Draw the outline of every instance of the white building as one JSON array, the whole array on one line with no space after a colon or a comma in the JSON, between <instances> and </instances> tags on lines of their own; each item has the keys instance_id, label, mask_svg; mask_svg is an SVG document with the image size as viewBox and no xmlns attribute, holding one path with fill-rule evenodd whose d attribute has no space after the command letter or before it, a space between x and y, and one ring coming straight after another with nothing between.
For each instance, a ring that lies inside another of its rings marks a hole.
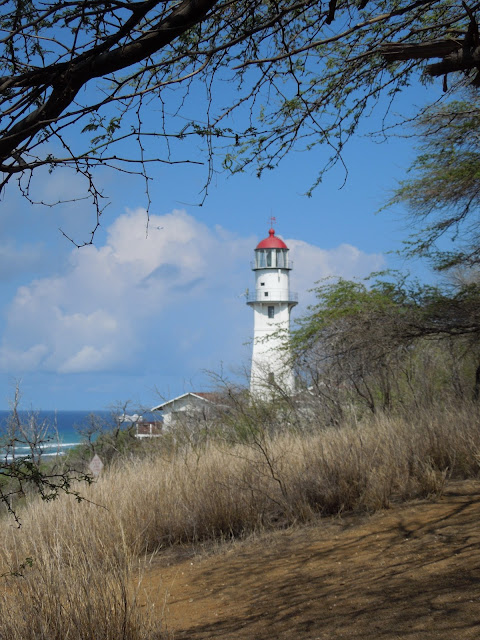
<instances>
[{"instance_id":1,"label":"white building","mask_svg":"<svg viewBox=\"0 0 480 640\"><path fill-rule=\"evenodd\" d=\"M176 421L187 418L193 418L197 420L205 420L209 417L211 410L218 398L218 394L205 392L187 392L173 399L156 406L151 409L152 412L161 411L163 416L163 425L167 430L173 426Z\"/></svg>"},{"instance_id":2,"label":"white building","mask_svg":"<svg viewBox=\"0 0 480 640\"><path fill-rule=\"evenodd\" d=\"M268 238L261 241L255 249L255 258L252 268L255 273L255 292L247 292L247 304L254 309L254 331L250 389L252 395L262 398L269 398L271 391L271 383L274 382L287 392L294 391L294 376L291 366L287 363L288 355L285 346L289 331L291 310L298 302L298 295L289 291L289 273L293 266L289 259L289 250L285 243L275 235L275 230L271 227Z\"/></svg>"}]
</instances>

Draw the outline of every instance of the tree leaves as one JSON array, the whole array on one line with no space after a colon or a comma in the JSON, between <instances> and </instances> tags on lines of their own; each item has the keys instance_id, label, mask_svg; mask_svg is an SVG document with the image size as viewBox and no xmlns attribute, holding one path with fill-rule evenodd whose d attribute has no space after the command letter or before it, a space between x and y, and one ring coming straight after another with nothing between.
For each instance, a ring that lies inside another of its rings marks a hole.
<instances>
[{"instance_id":1,"label":"tree leaves","mask_svg":"<svg viewBox=\"0 0 480 640\"><path fill-rule=\"evenodd\" d=\"M93 200L100 200L94 188L94 169L101 164L139 173L146 178L148 161L175 162L168 139L179 139L186 119L195 121L190 131L199 133L198 142L207 158L207 184L216 161L230 166L231 145L235 144L235 170L241 171L251 165L259 172L276 166L293 149L309 149L318 144L326 145L325 163L312 183L319 184L323 172L341 159L346 140L355 133L363 115L383 95L395 96L422 68L422 62L385 62L384 43L429 47L455 28L465 32L472 20L472 10L444 0L353 1L319 3L315 0L233 0L140 1L133 3L117 0L104 4L94 0L46 3L18 1L2 8L0 50L0 100L3 111L0 127L0 165L5 177L1 189L13 175L26 175L24 192L28 194L30 173L43 165L72 167L86 177ZM160 99L162 114L155 126L148 126L149 95ZM233 128L233 134L225 138L200 135L207 126L211 130ZM155 134L164 139L165 145L148 145L143 142ZM105 124L107 130L92 141L88 134ZM197 87L209 92L204 102L199 101ZM233 86L238 90L222 100L224 89ZM136 144L124 145L126 137ZM105 144L99 154L98 142Z\"/></svg>"},{"instance_id":2,"label":"tree leaves","mask_svg":"<svg viewBox=\"0 0 480 640\"><path fill-rule=\"evenodd\" d=\"M465 378L470 397L478 396L478 383L475 373L480 355L479 348L480 324L480 282L469 282L447 287L427 285L404 278L386 279L385 275L372 282L369 287L364 283L341 280L321 284L316 290L318 301L299 322L299 326L292 334L291 347L294 360L308 387L313 386L322 396L327 390L330 400L337 396L336 407L348 404L349 393L358 398L372 411L394 408L395 403L407 402L416 384L419 390L426 383L425 378L440 390L443 383L425 362L436 360L444 380L449 380L449 367L456 372L462 367L467 374ZM446 397L453 392L448 386L444 391Z\"/></svg>"},{"instance_id":3,"label":"tree leaves","mask_svg":"<svg viewBox=\"0 0 480 640\"><path fill-rule=\"evenodd\" d=\"M407 205L411 219L418 228L418 232L411 237L406 245L406 255L430 258L436 270L447 270L453 267L476 268L480 265L480 98L475 91L469 91L464 101L453 101L443 106L430 109L421 119L418 124L421 142L420 153L410 169L412 177L402 182L387 206L399 203ZM452 244L448 249L441 241L449 238Z\"/></svg>"}]
</instances>

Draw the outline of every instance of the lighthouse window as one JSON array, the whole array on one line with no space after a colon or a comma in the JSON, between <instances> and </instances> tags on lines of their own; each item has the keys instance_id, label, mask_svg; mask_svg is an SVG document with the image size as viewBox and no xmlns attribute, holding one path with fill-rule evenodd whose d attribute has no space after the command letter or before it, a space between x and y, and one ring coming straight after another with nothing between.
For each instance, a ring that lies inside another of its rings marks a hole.
<instances>
[{"instance_id":1,"label":"lighthouse window","mask_svg":"<svg viewBox=\"0 0 480 640\"><path fill-rule=\"evenodd\" d=\"M271 267L272 265L272 250L267 250L267 267Z\"/></svg>"},{"instance_id":2,"label":"lighthouse window","mask_svg":"<svg viewBox=\"0 0 480 640\"><path fill-rule=\"evenodd\" d=\"M261 250L257 251L257 267L260 268L264 268L266 265L266 253L264 250Z\"/></svg>"},{"instance_id":3,"label":"lighthouse window","mask_svg":"<svg viewBox=\"0 0 480 640\"><path fill-rule=\"evenodd\" d=\"M268 318L274 318L275 313L274 308L274 306L268 306Z\"/></svg>"},{"instance_id":4,"label":"lighthouse window","mask_svg":"<svg viewBox=\"0 0 480 640\"><path fill-rule=\"evenodd\" d=\"M264 296L267 297L268 297L268 292L264 292Z\"/></svg>"},{"instance_id":5,"label":"lighthouse window","mask_svg":"<svg viewBox=\"0 0 480 640\"><path fill-rule=\"evenodd\" d=\"M277 267L280 268L284 268L285 266L285 252L282 250L277 250Z\"/></svg>"},{"instance_id":6,"label":"lighthouse window","mask_svg":"<svg viewBox=\"0 0 480 640\"><path fill-rule=\"evenodd\" d=\"M262 285L260 286L265 286L265 283L263 282L259 283Z\"/></svg>"}]
</instances>

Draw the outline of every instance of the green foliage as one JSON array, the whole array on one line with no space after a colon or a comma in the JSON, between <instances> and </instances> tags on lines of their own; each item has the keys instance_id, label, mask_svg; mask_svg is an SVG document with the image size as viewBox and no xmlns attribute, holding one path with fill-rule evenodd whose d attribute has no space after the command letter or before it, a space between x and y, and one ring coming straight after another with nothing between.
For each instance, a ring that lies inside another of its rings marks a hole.
<instances>
[{"instance_id":1,"label":"green foliage","mask_svg":"<svg viewBox=\"0 0 480 640\"><path fill-rule=\"evenodd\" d=\"M11 413L0 435L1 454L0 459L0 502L11 516L20 524L17 511L27 495L33 493L40 496L43 501L50 502L58 498L60 494L72 495L79 501L83 500L78 486L79 482L91 483L92 479L89 474L78 470L72 465L67 465L64 460L56 457L49 459L43 457L43 446L54 441L56 434L56 426L45 420L40 420L37 414L32 411L25 415L19 410L21 396L18 384L11 405ZM29 452L19 454L20 448Z\"/></svg>"},{"instance_id":2,"label":"green foliage","mask_svg":"<svg viewBox=\"0 0 480 640\"><path fill-rule=\"evenodd\" d=\"M463 101L455 101L429 109L417 124L421 142L420 153L410 169L413 176L402 182L387 206L400 203L408 207L412 221L419 227L419 231L406 244L407 256L429 257L437 270L445 270L460 266L469 269L478 267L480 263L480 139L478 133L480 129L480 97L476 91L469 91ZM446 245L445 240L450 240L451 246Z\"/></svg>"},{"instance_id":3,"label":"green foliage","mask_svg":"<svg viewBox=\"0 0 480 640\"><path fill-rule=\"evenodd\" d=\"M406 404L417 404L431 401L437 394L447 402L452 397L478 397L478 370L480 359L480 286L474 283L453 287L424 285L403 279L387 280L383 277L369 284L342 280L322 284L316 290L318 301L299 322L292 336L291 347L296 366L304 377L305 385L330 402L340 418L348 402L359 402L373 412L379 409L392 410Z\"/></svg>"},{"instance_id":4,"label":"green foliage","mask_svg":"<svg viewBox=\"0 0 480 640\"><path fill-rule=\"evenodd\" d=\"M0 42L0 104L7 116L0 122L0 158L6 179L42 166L70 166L91 178L93 168L103 164L145 173L147 161L178 162L178 148L170 143L195 136L209 160L208 181L217 153L225 169L236 173L253 164L257 174L274 167L293 149L310 149L317 144L325 145L324 167L314 182L319 185L323 171L341 159L345 142L356 131L362 119L384 97L392 99L414 80L429 81L422 60L386 61L382 48L385 44L420 45L451 37L450 29L463 36L471 21L469 10L446 0L416 3L379 0L326 3L310 0L270 2L265 0L154 1L96 3L92 0L75 0L67 5L60 3L13 2L5 5L0 22L5 37ZM51 151L50 139L61 140L62 157L46 158ZM152 103L159 112L152 118L143 114ZM156 136L151 157L145 139ZM93 200L100 195L91 186Z\"/></svg>"}]
</instances>

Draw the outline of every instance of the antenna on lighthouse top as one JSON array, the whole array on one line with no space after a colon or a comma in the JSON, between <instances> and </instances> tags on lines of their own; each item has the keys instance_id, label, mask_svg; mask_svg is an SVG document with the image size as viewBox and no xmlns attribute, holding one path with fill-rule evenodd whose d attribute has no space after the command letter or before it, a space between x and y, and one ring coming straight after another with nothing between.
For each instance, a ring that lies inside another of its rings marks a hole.
<instances>
[{"instance_id":1,"label":"antenna on lighthouse top","mask_svg":"<svg viewBox=\"0 0 480 640\"><path fill-rule=\"evenodd\" d=\"M272 229L275 222L276 224L276 217L272 216L270 218L270 226Z\"/></svg>"}]
</instances>

